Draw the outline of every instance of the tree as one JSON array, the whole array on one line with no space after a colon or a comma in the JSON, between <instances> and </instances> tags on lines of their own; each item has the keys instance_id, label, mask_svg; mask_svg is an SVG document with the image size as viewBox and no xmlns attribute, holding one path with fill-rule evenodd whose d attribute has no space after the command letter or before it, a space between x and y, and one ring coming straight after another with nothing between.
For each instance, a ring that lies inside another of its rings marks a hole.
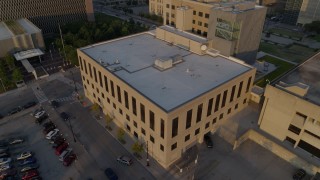
<instances>
[{"instance_id":1,"label":"tree","mask_svg":"<svg viewBox=\"0 0 320 180\"><path fill-rule=\"evenodd\" d=\"M15 68L15 64L14 61L15 61L14 57L10 54L8 52L4 58L9 69L11 70Z\"/></svg>"},{"instance_id":2,"label":"tree","mask_svg":"<svg viewBox=\"0 0 320 180\"><path fill-rule=\"evenodd\" d=\"M319 34L320 34L320 21L314 21L308 24L305 24L304 27L307 31L311 32L315 32Z\"/></svg>"},{"instance_id":3,"label":"tree","mask_svg":"<svg viewBox=\"0 0 320 180\"><path fill-rule=\"evenodd\" d=\"M118 139L121 143L125 144L124 135L125 135L125 131L121 128L119 128L117 134Z\"/></svg>"},{"instance_id":4,"label":"tree","mask_svg":"<svg viewBox=\"0 0 320 180\"><path fill-rule=\"evenodd\" d=\"M15 68L12 73L12 81L15 83L21 80L22 80L23 77L21 72L19 68Z\"/></svg>"},{"instance_id":5,"label":"tree","mask_svg":"<svg viewBox=\"0 0 320 180\"><path fill-rule=\"evenodd\" d=\"M100 106L96 103L94 103L90 108L92 112L96 113L96 114L100 112Z\"/></svg>"},{"instance_id":6,"label":"tree","mask_svg":"<svg viewBox=\"0 0 320 180\"><path fill-rule=\"evenodd\" d=\"M144 149L142 144L141 144L137 141L131 146L133 147L131 147L133 152L139 154L142 152L143 152Z\"/></svg>"}]
</instances>

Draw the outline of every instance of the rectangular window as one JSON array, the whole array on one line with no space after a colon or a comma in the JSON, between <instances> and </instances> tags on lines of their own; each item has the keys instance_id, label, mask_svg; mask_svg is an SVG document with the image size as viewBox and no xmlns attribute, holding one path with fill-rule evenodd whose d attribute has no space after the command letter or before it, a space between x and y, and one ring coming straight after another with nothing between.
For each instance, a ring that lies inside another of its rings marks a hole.
<instances>
[{"instance_id":1,"label":"rectangular window","mask_svg":"<svg viewBox=\"0 0 320 180\"><path fill-rule=\"evenodd\" d=\"M150 140L153 144L154 142L154 137L150 135Z\"/></svg>"},{"instance_id":2,"label":"rectangular window","mask_svg":"<svg viewBox=\"0 0 320 180\"><path fill-rule=\"evenodd\" d=\"M200 128L199 128L195 130L195 135L199 134L200 130Z\"/></svg>"},{"instance_id":3,"label":"rectangular window","mask_svg":"<svg viewBox=\"0 0 320 180\"><path fill-rule=\"evenodd\" d=\"M235 84L232 88L230 99L230 102L232 102L234 98L235 88L236 90L236 86Z\"/></svg>"},{"instance_id":4,"label":"rectangular window","mask_svg":"<svg viewBox=\"0 0 320 180\"><path fill-rule=\"evenodd\" d=\"M121 91L119 86L117 86L117 90L118 102L122 103L120 102L122 102L121 95Z\"/></svg>"},{"instance_id":5,"label":"rectangular window","mask_svg":"<svg viewBox=\"0 0 320 180\"><path fill-rule=\"evenodd\" d=\"M129 125L126 125L127 130L128 130L130 133L131 129Z\"/></svg>"},{"instance_id":6,"label":"rectangular window","mask_svg":"<svg viewBox=\"0 0 320 180\"><path fill-rule=\"evenodd\" d=\"M173 4L172 7L173 11L175 8L175 6Z\"/></svg>"},{"instance_id":7,"label":"rectangular window","mask_svg":"<svg viewBox=\"0 0 320 180\"><path fill-rule=\"evenodd\" d=\"M80 56L79 57L79 62L81 70L82 71L83 71L82 60Z\"/></svg>"},{"instance_id":8,"label":"rectangular window","mask_svg":"<svg viewBox=\"0 0 320 180\"><path fill-rule=\"evenodd\" d=\"M109 91L108 84L108 80L106 76L104 76L105 85L105 89L108 93Z\"/></svg>"},{"instance_id":9,"label":"rectangular window","mask_svg":"<svg viewBox=\"0 0 320 180\"><path fill-rule=\"evenodd\" d=\"M209 19L207 18L209 18L209 14L205 13L205 18Z\"/></svg>"},{"instance_id":10,"label":"rectangular window","mask_svg":"<svg viewBox=\"0 0 320 180\"><path fill-rule=\"evenodd\" d=\"M160 132L161 130L160 135L163 139L164 138L165 126L164 121L165 120L161 119L161 125Z\"/></svg>"},{"instance_id":11,"label":"rectangular window","mask_svg":"<svg viewBox=\"0 0 320 180\"><path fill-rule=\"evenodd\" d=\"M83 60L84 64L85 73L88 74L87 69L86 62L84 61Z\"/></svg>"},{"instance_id":12,"label":"rectangular window","mask_svg":"<svg viewBox=\"0 0 320 180\"><path fill-rule=\"evenodd\" d=\"M137 122L133 121L134 127L138 128L137 127Z\"/></svg>"},{"instance_id":13,"label":"rectangular window","mask_svg":"<svg viewBox=\"0 0 320 180\"><path fill-rule=\"evenodd\" d=\"M125 91L124 90L125 102L125 106L128 110L129 108L128 95L129 94Z\"/></svg>"},{"instance_id":14,"label":"rectangular window","mask_svg":"<svg viewBox=\"0 0 320 180\"><path fill-rule=\"evenodd\" d=\"M185 135L185 142L189 140L190 139L190 135L189 133L186 137Z\"/></svg>"},{"instance_id":15,"label":"rectangular window","mask_svg":"<svg viewBox=\"0 0 320 180\"><path fill-rule=\"evenodd\" d=\"M97 83L97 78L96 69L97 68L93 67L94 75L95 82Z\"/></svg>"},{"instance_id":16,"label":"rectangular window","mask_svg":"<svg viewBox=\"0 0 320 180\"><path fill-rule=\"evenodd\" d=\"M288 129L290 131L298 135L300 134L301 130L301 129L291 124L290 125Z\"/></svg>"},{"instance_id":17,"label":"rectangular window","mask_svg":"<svg viewBox=\"0 0 320 180\"><path fill-rule=\"evenodd\" d=\"M114 102L113 105L114 109L116 109L116 104Z\"/></svg>"},{"instance_id":18,"label":"rectangular window","mask_svg":"<svg viewBox=\"0 0 320 180\"><path fill-rule=\"evenodd\" d=\"M238 104L236 104L235 107L235 109L238 109Z\"/></svg>"},{"instance_id":19,"label":"rectangular window","mask_svg":"<svg viewBox=\"0 0 320 180\"><path fill-rule=\"evenodd\" d=\"M103 85L101 73L102 72L98 71L99 79L100 86L103 88Z\"/></svg>"},{"instance_id":20,"label":"rectangular window","mask_svg":"<svg viewBox=\"0 0 320 180\"><path fill-rule=\"evenodd\" d=\"M160 150L163 151L164 151L164 147L161 143L160 145Z\"/></svg>"},{"instance_id":21,"label":"rectangular window","mask_svg":"<svg viewBox=\"0 0 320 180\"><path fill-rule=\"evenodd\" d=\"M215 124L217 120L217 118L215 118L212 120L212 124Z\"/></svg>"},{"instance_id":22,"label":"rectangular window","mask_svg":"<svg viewBox=\"0 0 320 180\"><path fill-rule=\"evenodd\" d=\"M126 119L129 121L130 121L130 117L127 113L126 115Z\"/></svg>"},{"instance_id":23,"label":"rectangular window","mask_svg":"<svg viewBox=\"0 0 320 180\"><path fill-rule=\"evenodd\" d=\"M90 76L92 78L93 77L92 74L91 64L89 63L88 62Z\"/></svg>"},{"instance_id":24,"label":"rectangular window","mask_svg":"<svg viewBox=\"0 0 320 180\"><path fill-rule=\"evenodd\" d=\"M250 92L249 91L250 86L252 77L251 76L248 80L248 81L246 89L246 93Z\"/></svg>"},{"instance_id":25,"label":"rectangular window","mask_svg":"<svg viewBox=\"0 0 320 180\"><path fill-rule=\"evenodd\" d=\"M178 117L172 120L172 138L176 136L177 136L178 132Z\"/></svg>"},{"instance_id":26,"label":"rectangular window","mask_svg":"<svg viewBox=\"0 0 320 180\"><path fill-rule=\"evenodd\" d=\"M171 149L172 150L176 149L177 147L177 143L173 143L175 144L172 144Z\"/></svg>"},{"instance_id":27,"label":"rectangular window","mask_svg":"<svg viewBox=\"0 0 320 180\"><path fill-rule=\"evenodd\" d=\"M209 128L210 124L210 122L208 122L207 124L206 122L205 129Z\"/></svg>"},{"instance_id":28,"label":"rectangular window","mask_svg":"<svg viewBox=\"0 0 320 180\"><path fill-rule=\"evenodd\" d=\"M192 23L195 24L195 20L192 20Z\"/></svg>"},{"instance_id":29,"label":"rectangular window","mask_svg":"<svg viewBox=\"0 0 320 180\"><path fill-rule=\"evenodd\" d=\"M193 15L196 15L196 11L193 11Z\"/></svg>"},{"instance_id":30,"label":"rectangular window","mask_svg":"<svg viewBox=\"0 0 320 180\"><path fill-rule=\"evenodd\" d=\"M223 118L224 114L222 112L219 117L219 121L220 120Z\"/></svg>"},{"instance_id":31,"label":"rectangular window","mask_svg":"<svg viewBox=\"0 0 320 180\"><path fill-rule=\"evenodd\" d=\"M186 129L190 128L191 127L192 119L192 109L188 111L187 114L186 125Z\"/></svg>"},{"instance_id":32,"label":"rectangular window","mask_svg":"<svg viewBox=\"0 0 320 180\"><path fill-rule=\"evenodd\" d=\"M145 106L142 104L140 104L140 109L141 121L144 122L145 122Z\"/></svg>"},{"instance_id":33,"label":"rectangular window","mask_svg":"<svg viewBox=\"0 0 320 180\"><path fill-rule=\"evenodd\" d=\"M216 99L214 112L217 112L219 110L220 100L221 94L217 95L217 98Z\"/></svg>"},{"instance_id":34,"label":"rectangular window","mask_svg":"<svg viewBox=\"0 0 320 180\"><path fill-rule=\"evenodd\" d=\"M201 105L198 105L197 111L197 115L196 122L200 122L202 117L202 108L203 104L199 104Z\"/></svg>"},{"instance_id":35,"label":"rectangular window","mask_svg":"<svg viewBox=\"0 0 320 180\"><path fill-rule=\"evenodd\" d=\"M138 135L134 130L134 135L138 140Z\"/></svg>"},{"instance_id":36,"label":"rectangular window","mask_svg":"<svg viewBox=\"0 0 320 180\"><path fill-rule=\"evenodd\" d=\"M209 98L208 104L207 113L207 117L211 115L212 113L212 112L213 98L211 98L210 100Z\"/></svg>"},{"instance_id":37,"label":"rectangular window","mask_svg":"<svg viewBox=\"0 0 320 180\"><path fill-rule=\"evenodd\" d=\"M198 21L198 25L201 26L202 26L202 22L200 21Z\"/></svg>"},{"instance_id":38,"label":"rectangular window","mask_svg":"<svg viewBox=\"0 0 320 180\"><path fill-rule=\"evenodd\" d=\"M141 129L141 133L144 135L145 135L145 131L142 127Z\"/></svg>"},{"instance_id":39,"label":"rectangular window","mask_svg":"<svg viewBox=\"0 0 320 180\"><path fill-rule=\"evenodd\" d=\"M238 91L238 93L237 97L239 98L241 95L242 88L243 84L243 81L241 81L240 84Z\"/></svg>"},{"instance_id":40,"label":"rectangular window","mask_svg":"<svg viewBox=\"0 0 320 180\"><path fill-rule=\"evenodd\" d=\"M203 16L203 12L199 12L198 14L201 18Z\"/></svg>"},{"instance_id":41,"label":"rectangular window","mask_svg":"<svg viewBox=\"0 0 320 180\"><path fill-rule=\"evenodd\" d=\"M208 28L208 24L206 23L204 23L204 27Z\"/></svg>"},{"instance_id":42,"label":"rectangular window","mask_svg":"<svg viewBox=\"0 0 320 180\"><path fill-rule=\"evenodd\" d=\"M305 130L306 133L320 140L320 136L317 135L307 130Z\"/></svg>"},{"instance_id":43,"label":"rectangular window","mask_svg":"<svg viewBox=\"0 0 320 180\"><path fill-rule=\"evenodd\" d=\"M228 90L225 90L223 94L222 104L221 108L222 106L222 108L225 107L226 100L227 96Z\"/></svg>"},{"instance_id":44,"label":"rectangular window","mask_svg":"<svg viewBox=\"0 0 320 180\"><path fill-rule=\"evenodd\" d=\"M134 115L137 115L136 106L136 100L133 96L132 99L132 110Z\"/></svg>"},{"instance_id":45,"label":"rectangular window","mask_svg":"<svg viewBox=\"0 0 320 180\"><path fill-rule=\"evenodd\" d=\"M112 80L110 80L111 89L111 93L113 97L115 97L114 86L114 84Z\"/></svg>"},{"instance_id":46,"label":"rectangular window","mask_svg":"<svg viewBox=\"0 0 320 180\"><path fill-rule=\"evenodd\" d=\"M231 112L231 108L229 108L227 114L230 114Z\"/></svg>"},{"instance_id":47,"label":"rectangular window","mask_svg":"<svg viewBox=\"0 0 320 180\"><path fill-rule=\"evenodd\" d=\"M119 112L122 116L123 112L122 109L119 108Z\"/></svg>"},{"instance_id":48,"label":"rectangular window","mask_svg":"<svg viewBox=\"0 0 320 180\"><path fill-rule=\"evenodd\" d=\"M150 122L150 129L154 130L154 126L155 122L154 124L155 119L154 114L152 111L149 111L150 120L149 118Z\"/></svg>"}]
</instances>

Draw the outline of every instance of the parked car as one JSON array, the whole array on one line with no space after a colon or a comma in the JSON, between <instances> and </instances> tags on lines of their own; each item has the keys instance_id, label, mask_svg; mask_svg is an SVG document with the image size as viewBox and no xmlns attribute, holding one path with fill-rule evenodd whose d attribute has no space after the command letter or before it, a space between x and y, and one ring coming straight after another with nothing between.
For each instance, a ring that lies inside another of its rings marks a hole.
<instances>
[{"instance_id":1,"label":"parked car","mask_svg":"<svg viewBox=\"0 0 320 180\"><path fill-rule=\"evenodd\" d=\"M22 178L22 180L29 180L34 177L39 175L39 172L36 170L31 170L33 171L29 171L24 174Z\"/></svg>"},{"instance_id":2,"label":"parked car","mask_svg":"<svg viewBox=\"0 0 320 180\"><path fill-rule=\"evenodd\" d=\"M22 160L26 159L30 157L32 157L33 153L30 151L25 151L27 152L23 152L17 156L17 160Z\"/></svg>"},{"instance_id":3,"label":"parked car","mask_svg":"<svg viewBox=\"0 0 320 180\"><path fill-rule=\"evenodd\" d=\"M74 160L75 161L77 158L78 157L74 154L70 154L70 155L66 157L63 161L63 165L66 166L68 166L72 164Z\"/></svg>"},{"instance_id":4,"label":"parked car","mask_svg":"<svg viewBox=\"0 0 320 180\"><path fill-rule=\"evenodd\" d=\"M111 168L107 168L104 172L108 179L111 180L118 180L118 177L115 173Z\"/></svg>"},{"instance_id":5,"label":"parked car","mask_svg":"<svg viewBox=\"0 0 320 180\"><path fill-rule=\"evenodd\" d=\"M11 145L23 143L24 141L24 139L22 138L16 138L9 140L9 142L10 146Z\"/></svg>"},{"instance_id":6,"label":"parked car","mask_svg":"<svg viewBox=\"0 0 320 180\"><path fill-rule=\"evenodd\" d=\"M43 107L40 107L38 108L31 113L31 116L34 116L38 113L42 111L44 111Z\"/></svg>"},{"instance_id":7,"label":"parked car","mask_svg":"<svg viewBox=\"0 0 320 180\"><path fill-rule=\"evenodd\" d=\"M13 160L10 158L0 158L0 165L7 164L11 162Z\"/></svg>"},{"instance_id":8,"label":"parked car","mask_svg":"<svg viewBox=\"0 0 320 180\"><path fill-rule=\"evenodd\" d=\"M11 115L19 112L23 109L19 106L18 107L11 109L8 113L8 115Z\"/></svg>"},{"instance_id":9,"label":"parked car","mask_svg":"<svg viewBox=\"0 0 320 180\"><path fill-rule=\"evenodd\" d=\"M60 112L60 117L65 121L66 121L70 118L68 114L66 112L62 112L61 114Z\"/></svg>"},{"instance_id":10,"label":"parked car","mask_svg":"<svg viewBox=\"0 0 320 180\"><path fill-rule=\"evenodd\" d=\"M52 148L57 148L58 147L65 142L65 141L64 137L63 139L59 139L59 140L54 142L52 146Z\"/></svg>"},{"instance_id":11,"label":"parked car","mask_svg":"<svg viewBox=\"0 0 320 180\"><path fill-rule=\"evenodd\" d=\"M57 101L53 100L51 102L51 106L54 108L58 108L59 107L59 103Z\"/></svg>"},{"instance_id":12,"label":"parked car","mask_svg":"<svg viewBox=\"0 0 320 180\"><path fill-rule=\"evenodd\" d=\"M8 169L6 170L1 172L0 175L0 180L2 176L6 178L3 178L6 180L8 178L6 177L15 176L17 174L17 170L13 169Z\"/></svg>"},{"instance_id":13,"label":"parked car","mask_svg":"<svg viewBox=\"0 0 320 180\"><path fill-rule=\"evenodd\" d=\"M10 153L8 152L2 152L4 153L0 153L0 158L6 158L10 157Z\"/></svg>"},{"instance_id":14,"label":"parked car","mask_svg":"<svg viewBox=\"0 0 320 180\"><path fill-rule=\"evenodd\" d=\"M30 158L25 159L19 163L20 166L24 166L29 164L33 164L36 163L37 160L33 157L28 157Z\"/></svg>"},{"instance_id":15,"label":"parked car","mask_svg":"<svg viewBox=\"0 0 320 180\"><path fill-rule=\"evenodd\" d=\"M33 101L29 102L22 107L23 109L27 109L36 105L37 103Z\"/></svg>"},{"instance_id":16,"label":"parked car","mask_svg":"<svg viewBox=\"0 0 320 180\"><path fill-rule=\"evenodd\" d=\"M55 129L51 131L46 135L46 139L51 140L52 137L59 133L59 129Z\"/></svg>"},{"instance_id":17,"label":"parked car","mask_svg":"<svg viewBox=\"0 0 320 180\"><path fill-rule=\"evenodd\" d=\"M53 126L49 126L49 127L43 129L43 134L47 135L48 133L57 128L56 127L54 124Z\"/></svg>"},{"instance_id":18,"label":"parked car","mask_svg":"<svg viewBox=\"0 0 320 180\"><path fill-rule=\"evenodd\" d=\"M302 169L298 169L293 176L293 179L296 180L302 180L306 175L306 171Z\"/></svg>"},{"instance_id":19,"label":"parked car","mask_svg":"<svg viewBox=\"0 0 320 180\"><path fill-rule=\"evenodd\" d=\"M56 155L60 155L65 149L67 149L69 144L65 142L65 143L62 144L56 148L55 153Z\"/></svg>"},{"instance_id":20,"label":"parked car","mask_svg":"<svg viewBox=\"0 0 320 180\"><path fill-rule=\"evenodd\" d=\"M59 161L64 161L65 158L72 153L73 149L72 151L72 148L68 148L62 152L59 156Z\"/></svg>"},{"instance_id":21,"label":"parked car","mask_svg":"<svg viewBox=\"0 0 320 180\"><path fill-rule=\"evenodd\" d=\"M204 135L204 140L208 148L212 148L213 147L213 143L211 137L208 135Z\"/></svg>"},{"instance_id":22,"label":"parked car","mask_svg":"<svg viewBox=\"0 0 320 180\"><path fill-rule=\"evenodd\" d=\"M0 165L0 172L2 172L11 168L12 167L10 163L8 163L6 164Z\"/></svg>"},{"instance_id":23,"label":"parked car","mask_svg":"<svg viewBox=\"0 0 320 180\"><path fill-rule=\"evenodd\" d=\"M30 165L23 166L20 171L21 172L26 172L34 169L38 169L39 167L39 165L37 164L28 164Z\"/></svg>"},{"instance_id":24,"label":"parked car","mask_svg":"<svg viewBox=\"0 0 320 180\"><path fill-rule=\"evenodd\" d=\"M124 156L119 156L117 159L117 161L126 165L129 166L133 163L132 159L128 158L130 157Z\"/></svg>"},{"instance_id":25,"label":"parked car","mask_svg":"<svg viewBox=\"0 0 320 180\"><path fill-rule=\"evenodd\" d=\"M39 118L45 114L47 113L43 110L38 112L34 115L35 118Z\"/></svg>"}]
</instances>

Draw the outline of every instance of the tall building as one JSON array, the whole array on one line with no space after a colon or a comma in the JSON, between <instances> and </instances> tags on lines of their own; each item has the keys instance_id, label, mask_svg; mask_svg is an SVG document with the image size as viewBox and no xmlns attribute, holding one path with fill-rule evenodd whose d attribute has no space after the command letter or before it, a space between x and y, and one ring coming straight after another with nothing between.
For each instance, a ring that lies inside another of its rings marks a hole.
<instances>
[{"instance_id":1,"label":"tall building","mask_svg":"<svg viewBox=\"0 0 320 180\"><path fill-rule=\"evenodd\" d=\"M190 33L172 30L168 27L164 26L156 29L156 33L148 32L96 44L94 44L77 50L85 94L92 102L98 103L104 111L114 117L114 122L142 143L148 142L149 152L161 165L167 168L183 155L182 154L199 142L201 143L205 134L216 131L220 124L226 119L247 106L250 96L250 90L252 86L256 69L233 57L225 57L206 47L204 38ZM175 43L170 42L175 38Z\"/></svg>"},{"instance_id":2,"label":"tall building","mask_svg":"<svg viewBox=\"0 0 320 180\"><path fill-rule=\"evenodd\" d=\"M284 23L303 26L305 24L310 23L313 21L320 20L320 0L287 0L286 4L285 9L284 17L282 21Z\"/></svg>"},{"instance_id":3,"label":"tall building","mask_svg":"<svg viewBox=\"0 0 320 180\"><path fill-rule=\"evenodd\" d=\"M209 1L170 0L149 0L149 11L152 13L163 16L165 26L166 25L170 25L184 31L186 31L203 36L209 40L209 46L219 51L222 55L229 56L233 56L246 61L247 63L252 64L256 59L256 54L260 43L261 35L267 9L261 6L256 6L254 2L250 2L246 1L242 2L231 2Z\"/></svg>"},{"instance_id":4,"label":"tall building","mask_svg":"<svg viewBox=\"0 0 320 180\"><path fill-rule=\"evenodd\" d=\"M81 20L85 20L94 21L94 17L93 10L92 0L0 0L0 21L13 20L21 18L27 18L41 29L42 29L43 33L47 33L54 32L58 30L58 23L62 24L74 21Z\"/></svg>"},{"instance_id":5,"label":"tall building","mask_svg":"<svg viewBox=\"0 0 320 180\"><path fill-rule=\"evenodd\" d=\"M320 159L320 86L318 77L320 77L320 52L301 65L291 73L281 79L279 83L274 86L268 85L265 92L265 99L258 123L261 129L270 134L281 141L283 141L291 144L293 148L299 148L304 150Z\"/></svg>"}]
</instances>

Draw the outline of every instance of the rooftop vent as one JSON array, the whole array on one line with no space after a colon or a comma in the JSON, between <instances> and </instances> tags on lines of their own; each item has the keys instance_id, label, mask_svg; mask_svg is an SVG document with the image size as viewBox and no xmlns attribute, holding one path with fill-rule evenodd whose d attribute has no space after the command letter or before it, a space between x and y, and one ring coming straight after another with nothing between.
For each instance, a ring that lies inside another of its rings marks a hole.
<instances>
[{"instance_id":1,"label":"rooftop vent","mask_svg":"<svg viewBox=\"0 0 320 180\"><path fill-rule=\"evenodd\" d=\"M158 58L160 59L156 59L154 63L155 67L161 70L165 70L171 68L173 65L173 60L171 58L165 59L164 59Z\"/></svg>"}]
</instances>

